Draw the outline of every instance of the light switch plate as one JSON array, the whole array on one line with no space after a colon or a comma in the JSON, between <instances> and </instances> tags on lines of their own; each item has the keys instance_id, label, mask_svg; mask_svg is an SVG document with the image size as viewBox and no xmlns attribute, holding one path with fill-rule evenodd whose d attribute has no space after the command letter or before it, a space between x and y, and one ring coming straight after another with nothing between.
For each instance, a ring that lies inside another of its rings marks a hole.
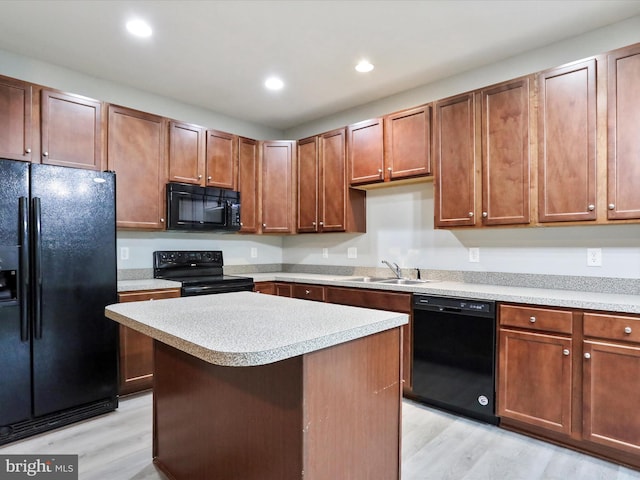
<instances>
[{"instance_id":1,"label":"light switch plate","mask_svg":"<svg viewBox=\"0 0 640 480\"><path fill-rule=\"evenodd\" d=\"M329 255L328 248L322 248L322 257L326 259L327 257L328 259Z\"/></svg>"},{"instance_id":2,"label":"light switch plate","mask_svg":"<svg viewBox=\"0 0 640 480\"><path fill-rule=\"evenodd\" d=\"M348 258L352 258L353 259L357 258L357 247L349 247L348 250L347 254Z\"/></svg>"},{"instance_id":3,"label":"light switch plate","mask_svg":"<svg viewBox=\"0 0 640 480\"><path fill-rule=\"evenodd\" d=\"M480 260L480 252L479 248L475 247L471 247L473 248L469 248L469 262L474 263L478 263Z\"/></svg>"},{"instance_id":4,"label":"light switch plate","mask_svg":"<svg viewBox=\"0 0 640 480\"><path fill-rule=\"evenodd\" d=\"M128 260L129 258L129 248L127 247L121 247L120 250L120 260Z\"/></svg>"},{"instance_id":5,"label":"light switch plate","mask_svg":"<svg viewBox=\"0 0 640 480\"><path fill-rule=\"evenodd\" d=\"M257 258L258 256L258 251L256 247L251 247L250 254L251 258Z\"/></svg>"}]
</instances>

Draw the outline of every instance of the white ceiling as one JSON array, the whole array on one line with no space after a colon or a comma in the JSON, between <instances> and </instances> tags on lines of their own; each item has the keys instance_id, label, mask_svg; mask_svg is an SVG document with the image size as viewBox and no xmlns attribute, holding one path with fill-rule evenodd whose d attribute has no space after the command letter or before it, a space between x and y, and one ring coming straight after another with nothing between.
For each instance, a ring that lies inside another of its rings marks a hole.
<instances>
[{"instance_id":1,"label":"white ceiling","mask_svg":"<svg viewBox=\"0 0 640 480\"><path fill-rule=\"evenodd\" d=\"M509 0L339 1L323 0L289 1L173 1L1 0L0 5L0 49L60 65L79 72L125 84L254 123L282 130L484 65L640 14L640 0ZM149 20L155 33L150 39L135 39L126 33L124 22L135 15ZM278 93L263 89L264 79L273 73L282 77L287 87ZM365 56L377 66L373 72L361 75L354 70L355 63Z\"/></svg>"}]
</instances>

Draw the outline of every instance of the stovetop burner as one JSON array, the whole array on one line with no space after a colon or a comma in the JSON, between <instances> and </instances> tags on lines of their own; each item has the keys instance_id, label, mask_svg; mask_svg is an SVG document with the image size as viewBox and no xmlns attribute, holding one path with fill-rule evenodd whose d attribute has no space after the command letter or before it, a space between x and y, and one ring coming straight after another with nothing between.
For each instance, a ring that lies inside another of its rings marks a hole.
<instances>
[{"instance_id":1,"label":"stovetop burner","mask_svg":"<svg viewBox=\"0 0 640 480\"><path fill-rule=\"evenodd\" d=\"M226 293L236 291L251 291L254 287L253 279L247 277L224 275L223 270L223 258L222 251L155 251L154 256L154 278L160 278L168 280L178 281L182 283L182 296L189 296L216 293Z\"/></svg>"}]
</instances>

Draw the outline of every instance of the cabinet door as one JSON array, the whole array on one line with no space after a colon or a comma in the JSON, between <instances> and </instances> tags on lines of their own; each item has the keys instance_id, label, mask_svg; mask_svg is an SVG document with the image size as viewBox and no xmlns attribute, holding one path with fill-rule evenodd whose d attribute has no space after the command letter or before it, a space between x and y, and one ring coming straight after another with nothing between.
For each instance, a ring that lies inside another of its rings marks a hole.
<instances>
[{"instance_id":1,"label":"cabinet door","mask_svg":"<svg viewBox=\"0 0 640 480\"><path fill-rule=\"evenodd\" d=\"M31 144L32 140L31 119L32 86L28 83L0 76L0 158L28 161L31 161Z\"/></svg>"},{"instance_id":2,"label":"cabinet door","mask_svg":"<svg viewBox=\"0 0 640 480\"><path fill-rule=\"evenodd\" d=\"M239 146L238 171L238 189L240 193L241 205L241 227L240 232L245 233L255 233L259 231L259 203L260 195L258 186L259 172L259 166L258 143L256 140L240 137L238 141Z\"/></svg>"},{"instance_id":3,"label":"cabinet door","mask_svg":"<svg viewBox=\"0 0 640 480\"><path fill-rule=\"evenodd\" d=\"M288 141L264 141L262 149L262 233L293 233L293 218L296 218L293 197L294 193L293 184L293 154L294 142Z\"/></svg>"},{"instance_id":4,"label":"cabinet door","mask_svg":"<svg viewBox=\"0 0 640 480\"><path fill-rule=\"evenodd\" d=\"M636 46L616 51L608 56L608 211L608 219L636 219L640 218L640 147L640 46Z\"/></svg>"},{"instance_id":5,"label":"cabinet door","mask_svg":"<svg viewBox=\"0 0 640 480\"><path fill-rule=\"evenodd\" d=\"M256 293L260 293L274 295L276 294L276 290L275 283L270 281L264 281L262 282L255 282L254 285L254 290Z\"/></svg>"},{"instance_id":6,"label":"cabinet door","mask_svg":"<svg viewBox=\"0 0 640 480\"><path fill-rule=\"evenodd\" d=\"M320 230L324 232L341 232L346 230L347 189L346 176L346 129L338 129L319 136L320 192L319 206ZM301 194L306 196L306 191L300 190Z\"/></svg>"},{"instance_id":7,"label":"cabinet door","mask_svg":"<svg viewBox=\"0 0 640 480\"><path fill-rule=\"evenodd\" d=\"M351 185L380 182L384 180L384 165L383 120L378 118L357 123L348 127L348 147L350 178L349 180Z\"/></svg>"},{"instance_id":8,"label":"cabinet door","mask_svg":"<svg viewBox=\"0 0 640 480\"><path fill-rule=\"evenodd\" d=\"M584 341L584 384L583 403L584 407L583 434L586 440L637 455L640 455L640 416L637 411L640 400L640 347L611 344L592 341Z\"/></svg>"},{"instance_id":9,"label":"cabinet door","mask_svg":"<svg viewBox=\"0 0 640 480\"><path fill-rule=\"evenodd\" d=\"M41 125L42 163L101 171L103 169L102 103L99 101L51 90L41 90Z\"/></svg>"},{"instance_id":10,"label":"cabinet door","mask_svg":"<svg viewBox=\"0 0 640 480\"><path fill-rule=\"evenodd\" d=\"M539 222L595 220L596 212L596 60L591 60L541 73L538 77L539 99L538 126L538 158Z\"/></svg>"},{"instance_id":11,"label":"cabinet door","mask_svg":"<svg viewBox=\"0 0 640 480\"><path fill-rule=\"evenodd\" d=\"M481 91L482 103L482 187L483 197L482 220L485 225L528 224L530 220L529 200L530 196L529 113L529 79L526 78L497 86Z\"/></svg>"},{"instance_id":12,"label":"cabinet door","mask_svg":"<svg viewBox=\"0 0 640 480\"><path fill-rule=\"evenodd\" d=\"M572 383L571 338L538 333L520 332L500 328L498 378L498 396L497 415L568 435L571 433L571 405Z\"/></svg>"},{"instance_id":13,"label":"cabinet door","mask_svg":"<svg viewBox=\"0 0 640 480\"><path fill-rule=\"evenodd\" d=\"M205 134L204 129L198 126L185 123L171 121L169 124L169 181L204 185L203 177L205 172L204 157Z\"/></svg>"},{"instance_id":14,"label":"cabinet door","mask_svg":"<svg viewBox=\"0 0 640 480\"><path fill-rule=\"evenodd\" d=\"M319 179L320 175L318 157L318 137L315 136L298 141L298 192L300 192L298 198L297 231L301 233L313 233L319 231L319 215L318 210L319 200Z\"/></svg>"},{"instance_id":15,"label":"cabinet door","mask_svg":"<svg viewBox=\"0 0 640 480\"><path fill-rule=\"evenodd\" d=\"M425 105L419 107L389 115L384 118L384 141L386 170L385 175L387 180L431 174L431 105Z\"/></svg>"},{"instance_id":16,"label":"cabinet door","mask_svg":"<svg viewBox=\"0 0 640 480\"><path fill-rule=\"evenodd\" d=\"M434 154L436 174L435 195L435 225L439 227L460 226L475 226L476 184L476 137L475 96L471 93L440 101L435 104L435 117Z\"/></svg>"},{"instance_id":17,"label":"cabinet door","mask_svg":"<svg viewBox=\"0 0 640 480\"><path fill-rule=\"evenodd\" d=\"M160 117L137 111L111 105L109 109L108 138L108 169L116 172L117 184L116 204L117 208L117 227L122 228L160 230L164 228L166 171L165 120Z\"/></svg>"},{"instance_id":18,"label":"cabinet door","mask_svg":"<svg viewBox=\"0 0 640 480\"><path fill-rule=\"evenodd\" d=\"M123 395L152 388L153 374L153 341L151 337L124 326L120 325L120 380L119 393ZM119 294L119 303L127 302L155 300L180 297L180 289L137 292L124 292Z\"/></svg>"},{"instance_id":19,"label":"cabinet door","mask_svg":"<svg viewBox=\"0 0 640 480\"><path fill-rule=\"evenodd\" d=\"M275 283L275 294L278 296L288 297L292 297L292 288L291 284L283 283Z\"/></svg>"},{"instance_id":20,"label":"cabinet door","mask_svg":"<svg viewBox=\"0 0 640 480\"><path fill-rule=\"evenodd\" d=\"M235 190L237 183L238 145L237 136L230 134L213 130L208 130L206 144L206 186L213 186Z\"/></svg>"}]
</instances>

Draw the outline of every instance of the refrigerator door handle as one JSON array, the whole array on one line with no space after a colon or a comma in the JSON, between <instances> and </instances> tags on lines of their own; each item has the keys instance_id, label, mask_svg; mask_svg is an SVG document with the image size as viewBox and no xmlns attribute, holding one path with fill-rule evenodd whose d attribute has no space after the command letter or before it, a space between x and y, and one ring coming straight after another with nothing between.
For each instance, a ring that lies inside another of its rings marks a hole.
<instances>
[{"instance_id":1,"label":"refrigerator door handle","mask_svg":"<svg viewBox=\"0 0 640 480\"><path fill-rule=\"evenodd\" d=\"M21 341L28 341L30 336L29 321L29 313L28 309L29 301L28 297L30 280L29 263L29 222L28 197L19 197L19 221L20 248L19 269L20 281L18 286L19 290L18 292L20 308L20 319Z\"/></svg>"},{"instance_id":2,"label":"refrigerator door handle","mask_svg":"<svg viewBox=\"0 0 640 480\"><path fill-rule=\"evenodd\" d=\"M42 274L41 267L42 257L41 234L41 205L40 198L32 197L33 231L33 284L34 299L33 306L34 332L34 339L38 339L42 337Z\"/></svg>"}]
</instances>

